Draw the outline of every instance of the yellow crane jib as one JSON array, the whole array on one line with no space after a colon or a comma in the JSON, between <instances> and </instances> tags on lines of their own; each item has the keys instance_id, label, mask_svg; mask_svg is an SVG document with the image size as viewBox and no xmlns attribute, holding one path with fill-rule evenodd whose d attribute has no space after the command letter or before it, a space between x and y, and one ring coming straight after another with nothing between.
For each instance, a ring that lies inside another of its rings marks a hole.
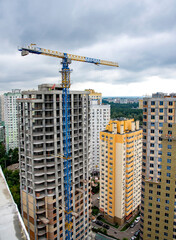
<instances>
[{"instance_id":1,"label":"yellow crane jib","mask_svg":"<svg viewBox=\"0 0 176 240\"><path fill-rule=\"evenodd\" d=\"M21 51L21 55L24 56L28 55L29 53L40 54L48 56L50 56L58 58L63 58L67 57L69 59L73 61L85 62L89 63L93 63L99 65L104 65L116 67L120 67L119 66L117 62L115 62L104 60L93 58L81 56L76 55L72 54L64 53L47 49L38 47L35 44L31 44L31 45L23 47L18 48L19 51Z\"/></svg>"}]
</instances>

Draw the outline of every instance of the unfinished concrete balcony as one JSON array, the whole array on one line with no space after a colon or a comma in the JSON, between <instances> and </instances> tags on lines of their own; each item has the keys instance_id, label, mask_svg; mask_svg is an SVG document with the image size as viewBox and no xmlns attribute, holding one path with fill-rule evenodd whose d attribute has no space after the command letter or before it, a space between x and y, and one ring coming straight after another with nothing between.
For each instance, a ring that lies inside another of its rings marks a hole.
<instances>
[{"instance_id":1,"label":"unfinished concrete balcony","mask_svg":"<svg viewBox=\"0 0 176 240\"><path fill-rule=\"evenodd\" d=\"M36 144L43 144L43 136L41 136L41 137L37 139L33 139L33 143Z\"/></svg>"},{"instance_id":2,"label":"unfinished concrete balcony","mask_svg":"<svg viewBox=\"0 0 176 240\"><path fill-rule=\"evenodd\" d=\"M36 206L39 207L44 207L45 206L45 202L44 199L40 199L36 201Z\"/></svg>"},{"instance_id":3,"label":"unfinished concrete balcony","mask_svg":"<svg viewBox=\"0 0 176 240\"><path fill-rule=\"evenodd\" d=\"M46 187L44 182L42 183L36 183L35 186L35 190L38 192L45 190Z\"/></svg>"},{"instance_id":4,"label":"unfinished concrete balcony","mask_svg":"<svg viewBox=\"0 0 176 240\"><path fill-rule=\"evenodd\" d=\"M45 196L45 190L38 192L36 191L35 193L36 199L43 199Z\"/></svg>"},{"instance_id":5,"label":"unfinished concrete balcony","mask_svg":"<svg viewBox=\"0 0 176 240\"><path fill-rule=\"evenodd\" d=\"M42 153L41 155L35 155L33 156L33 160L41 160L45 159L45 157Z\"/></svg>"},{"instance_id":6,"label":"unfinished concrete balcony","mask_svg":"<svg viewBox=\"0 0 176 240\"><path fill-rule=\"evenodd\" d=\"M52 119L54 116L53 111L49 111L45 112L45 119Z\"/></svg>"},{"instance_id":7,"label":"unfinished concrete balcony","mask_svg":"<svg viewBox=\"0 0 176 240\"><path fill-rule=\"evenodd\" d=\"M47 167L46 172L48 173L46 174L51 173L55 173L55 167Z\"/></svg>"},{"instance_id":8,"label":"unfinished concrete balcony","mask_svg":"<svg viewBox=\"0 0 176 240\"><path fill-rule=\"evenodd\" d=\"M36 212L37 214L41 214L46 212L46 208L42 206L38 206L37 208L36 206Z\"/></svg>"},{"instance_id":9,"label":"unfinished concrete balcony","mask_svg":"<svg viewBox=\"0 0 176 240\"><path fill-rule=\"evenodd\" d=\"M55 189L47 189L47 195L50 196L54 196L55 194Z\"/></svg>"},{"instance_id":10,"label":"unfinished concrete balcony","mask_svg":"<svg viewBox=\"0 0 176 240\"><path fill-rule=\"evenodd\" d=\"M41 229L45 227L45 224L41 222L39 222L37 226L38 229Z\"/></svg>"},{"instance_id":11,"label":"unfinished concrete balcony","mask_svg":"<svg viewBox=\"0 0 176 240\"><path fill-rule=\"evenodd\" d=\"M35 176L34 181L34 183L38 184L46 182L45 181L45 180L43 176L42 177L40 176Z\"/></svg>"},{"instance_id":12,"label":"unfinished concrete balcony","mask_svg":"<svg viewBox=\"0 0 176 240\"><path fill-rule=\"evenodd\" d=\"M43 229L38 229L38 236L41 236L46 234L46 229L42 228ZM44 239L46 239L45 237Z\"/></svg>"},{"instance_id":13,"label":"unfinished concrete balcony","mask_svg":"<svg viewBox=\"0 0 176 240\"><path fill-rule=\"evenodd\" d=\"M54 151L54 146L46 146L46 152L50 151Z\"/></svg>"},{"instance_id":14,"label":"unfinished concrete balcony","mask_svg":"<svg viewBox=\"0 0 176 240\"><path fill-rule=\"evenodd\" d=\"M43 152L43 147L34 147L33 150L33 152L37 152L35 153L39 152Z\"/></svg>"},{"instance_id":15,"label":"unfinished concrete balcony","mask_svg":"<svg viewBox=\"0 0 176 240\"><path fill-rule=\"evenodd\" d=\"M45 106L45 111L49 111L47 110L52 111L53 111L53 104L51 103L46 103Z\"/></svg>"},{"instance_id":16,"label":"unfinished concrete balcony","mask_svg":"<svg viewBox=\"0 0 176 240\"><path fill-rule=\"evenodd\" d=\"M51 175L47 175L47 182L51 182L55 180L55 174L49 174Z\"/></svg>"},{"instance_id":17,"label":"unfinished concrete balcony","mask_svg":"<svg viewBox=\"0 0 176 240\"><path fill-rule=\"evenodd\" d=\"M52 136L46 136L45 141L47 143L53 143L54 141L54 135Z\"/></svg>"},{"instance_id":18,"label":"unfinished concrete balcony","mask_svg":"<svg viewBox=\"0 0 176 240\"><path fill-rule=\"evenodd\" d=\"M50 189L48 190L53 189L56 187L55 180L51 182L47 182L47 189Z\"/></svg>"},{"instance_id":19,"label":"unfinished concrete balcony","mask_svg":"<svg viewBox=\"0 0 176 240\"><path fill-rule=\"evenodd\" d=\"M35 119L43 119L43 115L42 112L38 111L35 111L34 115L32 116L34 120Z\"/></svg>"},{"instance_id":20,"label":"unfinished concrete balcony","mask_svg":"<svg viewBox=\"0 0 176 240\"><path fill-rule=\"evenodd\" d=\"M37 128L39 129L34 129L32 135L34 136L38 136L36 137L40 136L43 136L44 135L43 128Z\"/></svg>"},{"instance_id":21,"label":"unfinished concrete balcony","mask_svg":"<svg viewBox=\"0 0 176 240\"><path fill-rule=\"evenodd\" d=\"M38 168L40 169L35 169L34 174L34 176L41 176L45 174L44 168Z\"/></svg>"},{"instance_id":22,"label":"unfinished concrete balcony","mask_svg":"<svg viewBox=\"0 0 176 240\"><path fill-rule=\"evenodd\" d=\"M55 159L47 159L46 164L47 167L51 167L55 165Z\"/></svg>"},{"instance_id":23,"label":"unfinished concrete balcony","mask_svg":"<svg viewBox=\"0 0 176 240\"><path fill-rule=\"evenodd\" d=\"M53 103L53 96L52 95L48 95L46 96L45 94L45 99L44 100L45 104L48 103L50 104Z\"/></svg>"}]
</instances>

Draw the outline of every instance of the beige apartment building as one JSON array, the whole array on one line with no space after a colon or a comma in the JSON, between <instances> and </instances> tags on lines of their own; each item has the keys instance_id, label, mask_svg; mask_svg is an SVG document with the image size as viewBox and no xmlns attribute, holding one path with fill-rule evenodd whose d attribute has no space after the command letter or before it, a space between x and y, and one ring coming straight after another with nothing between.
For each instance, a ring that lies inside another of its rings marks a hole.
<instances>
[{"instance_id":1,"label":"beige apartment building","mask_svg":"<svg viewBox=\"0 0 176 240\"><path fill-rule=\"evenodd\" d=\"M145 240L152 239L167 240L176 239L176 94L167 95L163 93L157 93L149 97L143 99L143 155L142 178L141 221L141 239Z\"/></svg>"},{"instance_id":2,"label":"beige apartment building","mask_svg":"<svg viewBox=\"0 0 176 240\"><path fill-rule=\"evenodd\" d=\"M114 223L122 224L136 213L139 209L141 201L141 182L142 148L142 131L139 127L139 121L134 122L134 119L119 119L121 120L110 121L105 130L100 133L100 202L100 209L104 216L109 222Z\"/></svg>"}]
</instances>

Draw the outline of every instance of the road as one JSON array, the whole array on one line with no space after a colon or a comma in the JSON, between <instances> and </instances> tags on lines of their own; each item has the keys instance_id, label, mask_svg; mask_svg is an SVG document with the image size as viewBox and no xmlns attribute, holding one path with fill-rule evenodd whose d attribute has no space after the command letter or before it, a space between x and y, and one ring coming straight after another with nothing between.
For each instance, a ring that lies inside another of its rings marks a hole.
<instances>
[{"instance_id":1,"label":"road","mask_svg":"<svg viewBox=\"0 0 176 240\"><path fill-rule=\"evenodd\" d=\"M119 230L111 226L110 227L109 231L108 229L107 232L108 234L117 238L121 239L126 238L130 239L133 235L134 237L134 233L138 230L139 230L140 226L140 221L132 228L128 228L126 231L122 232ZM92 226L99 228L100 228L102 227L96 224L97 223L92 223Z\"/></svg>"}]
</instances>

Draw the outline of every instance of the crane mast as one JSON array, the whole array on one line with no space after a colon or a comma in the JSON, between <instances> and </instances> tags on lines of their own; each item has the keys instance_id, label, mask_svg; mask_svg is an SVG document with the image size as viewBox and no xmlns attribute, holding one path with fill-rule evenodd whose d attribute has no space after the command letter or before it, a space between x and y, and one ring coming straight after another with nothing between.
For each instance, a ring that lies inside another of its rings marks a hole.
<instances>
[{"instance_id":1,"label":"crane mast","mask_svg":"<svg viewBox=\"0 0 176 240\"><path fill-rule=\"evenodd\" d=\"M65 204L65 213L66 225L65 223L66 231L66 240L72 240L71 234L72 228L72 217L75 215L72 211L72 207L71 192L72 188L71 181L72 176L71 175L71 140L70 135L71 127L71 107L69 89L71 84L70 81L70 75L71 71L68 64L71 64L71 61L78 61L82 62L93 63L97 65L105 65L109 66L118 67L118 63L109 61L92 58L86 57L54 51L38 47L34 44L31 45L24 47L19 48L18 50L21 51L21 55L24 56L28 55L29 53L38 54L59 58L62 58L61 64L62 64L61 74L62 76L62 82L61 84L63 89L62 92L62 97L63 119L63 147L64 145L63 152L64 157L60 157L64 160L64 182Z\"/></svg>"}]
</instances>

